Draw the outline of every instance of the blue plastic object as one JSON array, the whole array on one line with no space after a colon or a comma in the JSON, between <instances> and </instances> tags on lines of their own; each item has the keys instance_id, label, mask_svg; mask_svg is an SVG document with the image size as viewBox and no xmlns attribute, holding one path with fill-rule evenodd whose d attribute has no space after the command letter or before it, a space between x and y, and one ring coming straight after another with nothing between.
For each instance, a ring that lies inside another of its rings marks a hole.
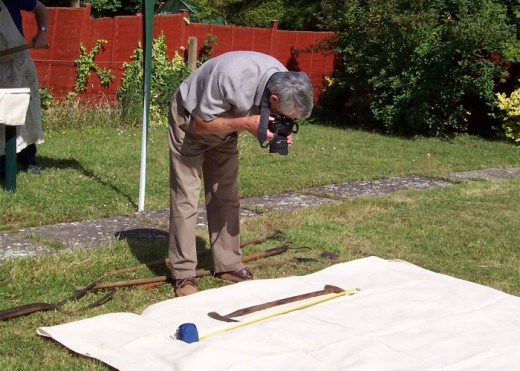
<instances>
[{"instance_id":1,"label":"blue plastic object","mask_svg":"<svg viewBox=\"0 0 520 371\"><path fill-rule=\"evenodd\" d=\"M199 338L197 328L195 324L191 323L185 323L181 325L180 325L178 329L177 328L176 337L177 339L187 343L199 342Z\"/></svg>"}]
</instances>

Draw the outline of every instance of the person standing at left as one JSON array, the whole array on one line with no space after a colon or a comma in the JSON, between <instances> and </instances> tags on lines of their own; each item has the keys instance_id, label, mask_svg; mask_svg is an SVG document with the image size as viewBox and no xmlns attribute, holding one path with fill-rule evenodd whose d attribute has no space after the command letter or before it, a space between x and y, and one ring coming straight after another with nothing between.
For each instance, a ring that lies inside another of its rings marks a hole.
<instances>
[{"instance_id":1,"label":"person standing at left","mask_svg":"<svg viewBox=\"0 0 520 371\"><path fill-rule=\"evenodd\" d=\"M39 90L38 78L35 67L28 50L25 50L0 57L0 88L12 88L29 87L31 91L31 98L25 124L17 128L17 138L16 142L17 160L28 173L39 174L40 168L36 161L36 145L44 142L41 118ZM37 31L31 42L34 49L45 49L49 47L47 39L48 15L46 7L39 0L0 0L0 51L25 44L22 22L22 11L30 12L34 15L37 25ZM0 130L0 173L5 172L5 147L4 130Z\"/></svg>"}]
</instances>

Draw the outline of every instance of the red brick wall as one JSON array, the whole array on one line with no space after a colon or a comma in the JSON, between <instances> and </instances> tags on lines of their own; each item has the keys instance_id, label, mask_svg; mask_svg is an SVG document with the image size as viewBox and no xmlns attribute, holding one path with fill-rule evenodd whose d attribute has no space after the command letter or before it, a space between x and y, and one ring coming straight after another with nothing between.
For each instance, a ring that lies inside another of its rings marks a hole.
<instances>
[{"instance_id":1,"label":"red brick wall","mask_svg":"<svg viewBox=\"0 0 520 371\"><path fill-rule=\"evenodd\" d=\"M129 61L132 53L137 47L143 36L142 16L128 16L94 19L90 17L90 4L83 8L48 8L49 16L48 40L51 47L47 50L30 50L36 65L41 87L51 88L55 97L59 97L73 90L76 77L76 67L73 61L80 56L79 46L82 41L89 52L98 39L105 39L109 41L104 48L94 59L98 66L111 69L116 78L110 87L102 87L96 75L91 76L85 96L94 98L106 95L112 99L120 83L123 71L122 64ZM197 37L199 49L208 34L216 35L218 44L212 56L216 56L230 50L254 50L272 55L292 70L301 70L308 74L313 84L316 96L321 88L324 76L330 76L333 69L334 56L330 54L317 53L301 53L294 58L292 49L303 50L326 37L333 36L330 32L279 31L276 26L271 29L190 23L184 22L184 14L154 16L154 38L164 32L170 58L177 51L184 56L187 51L188 38L192 36ZM28 40L37 32L33 16L24 16L24 32Z\"/></svg>"}]
</instances>

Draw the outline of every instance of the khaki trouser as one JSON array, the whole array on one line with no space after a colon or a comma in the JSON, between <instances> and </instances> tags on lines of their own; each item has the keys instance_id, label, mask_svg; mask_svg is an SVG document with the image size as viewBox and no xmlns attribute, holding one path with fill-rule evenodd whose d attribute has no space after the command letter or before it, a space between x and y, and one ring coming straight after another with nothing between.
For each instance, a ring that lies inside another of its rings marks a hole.
<instances>
[{"instance_id":1,"label":"khaki trouser","mask_svg":"<svg viewBox=\"0 0 520 371\"><path fill-rule=\"evenodd\" d=\"M178 279L194 276L197 264L196 243L196 227L200 192L201 172L203 176L209 235L215 272L233 271L242 268L240 246L240 222L237 178L238 174L237 134L232 134L224 138L214 135L196 135L190 132L190 124L193 119L176 99L181 96L177 92L173 97L169 117L170 177L170 214L169 255L173 278Z\"/></svg>"}]
</instances>

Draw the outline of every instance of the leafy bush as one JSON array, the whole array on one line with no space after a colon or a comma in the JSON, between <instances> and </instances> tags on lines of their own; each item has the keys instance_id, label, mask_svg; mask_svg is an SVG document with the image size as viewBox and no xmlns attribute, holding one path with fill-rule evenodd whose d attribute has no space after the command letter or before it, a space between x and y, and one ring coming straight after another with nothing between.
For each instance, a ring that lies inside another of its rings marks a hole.
<instances>
[{"instance_id":1,"label":"leafy bush","mask_svg":"<svg viewBox=\"0 0 520 371\"><path fill-rule=\"evenodd\" d=\"M513 29L507 23L506 9L503 4L492 0L342 0L323 0L324 22L329 28L339 31L336 40L330 40L339 58L333 81L320 99L320 103L327 109L342 109L351 122L395 133L409 135L417 134L437 136L468 131L468 115L472 114L471 106L495 105L494 85L506 75L505 62L514 58L511 54L517 42Z\"/></svg>"},{"instance_id":2,"label":"leafy bush","mask_svg":"<svg viewBox=\"0 0 520 371\"><path fill-rule=\"evenodd\" d=\"M157 126L166 124L168 115L168 107L172 95L178 88L180 84L191 72L186 65L184 59L176 53L174 58L170 61L166 53L167 48L164 34L160 34L157 38L153 40L152 55L151 78L150 107L149 113L150 117L150 126ZM126 124L133 124L142 119L143 107L143 62L144 54L141 44L131 55L132 62L122 64L125 69L121 85L116 94L117 97L123 108L123 119Z\"/></svg>"},{"instance_id":3,"label":"leafy bush","mask_svg":"<svg viewBox=\"0 0 520 371\"><path fill-rule=\"evenodd\" d=\"M203 64L203 63L211 58L214 51L214 47L218 46L217 36L216 36L212 34L207 34L205 40L204 40L199 52L199 57L197 62L197 66L199 66Z\"/></svg>"},{"instance_id":4,"label":"leafy bush","mask_svg":"<svg viewBox=\"0 0 520 371\"><path fill-rule=\"evenodd\" d=\"M259 0L255 1L241 0L191 0L189 4L193 5L193 11L190 15L191 19L196 22L207 23L221 23L252 27L269 27L273 19L280 19L284 12L285 7L283 3L288 0Z\"/></svg>"},{"instance_id":5,"label":"leafy bush","mask_svg":"<svg viewBox=\"0 0 520 371\"><path fill-rule=\"evenodd\" d=\"M504 129L506 137L513 140L516 143L520 143L520 88L516 89L518 90L513 91L509 98L507 97L505 93L497 94L497 103L499 107L503 113L503 121L502 128Z\"/></svg>"},{"instance_id":6,"label":"leafy bush","mask_svg":"<svg viewBox=\"0 0 520 371\"><path fill-rule=\"evenodd\" d=\"M110 69L99 67L94 60L95 56L103 49L103 45L109 42L105 39L98 39L92 49L88 51L83 43L80 43L80 56L73 61L77 67L76 72L76 80L74 88L75 92L86 92L88 80L92 72L95 72L99 78L102 86L108 86L112 81L115 76L112 73Z\"/></svg>"}]
</instances>

